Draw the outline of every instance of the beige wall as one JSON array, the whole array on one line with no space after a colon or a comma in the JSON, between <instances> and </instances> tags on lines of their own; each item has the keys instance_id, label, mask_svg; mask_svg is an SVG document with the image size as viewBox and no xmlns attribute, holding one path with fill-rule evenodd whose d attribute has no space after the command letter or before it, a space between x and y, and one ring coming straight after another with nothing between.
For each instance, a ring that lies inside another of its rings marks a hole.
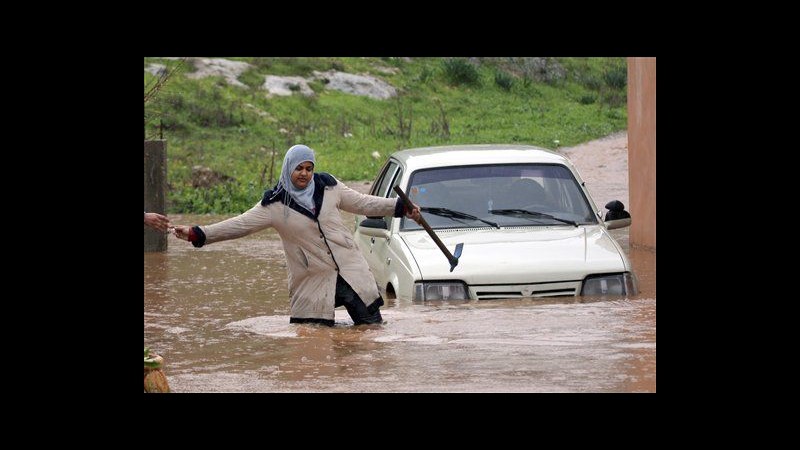
<instances>
[{"instance_id":1,"label":"beige wall","mask_svg":"<svg viewBox=\"0 0 800 450\"><path fill-rule=\"evenodd\" d=\"M633 218L630 232L630 244L634 246L655 249L656 245L656 58L630 57L628 61L628 142L629 184L630 205L626 205Z\"/></svg>"}]
</instances>

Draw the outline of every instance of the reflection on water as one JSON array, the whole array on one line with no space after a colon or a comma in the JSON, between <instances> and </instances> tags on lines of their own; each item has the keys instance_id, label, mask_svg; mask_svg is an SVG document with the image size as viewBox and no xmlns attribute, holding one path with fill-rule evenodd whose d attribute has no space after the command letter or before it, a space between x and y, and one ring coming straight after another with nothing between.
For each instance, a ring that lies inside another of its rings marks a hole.
<instances>
[{"instance_id":1,"label":"reflection on water","mask_svg":"<svg viewBox=\"0 0 800 450\"><path fill-rule=\"evenodd\" d=\"M279 238L270 230L237 240L218 243L199 249L171 236L167 253L145 253L144 343L166 358L165 370L173 392L656 392L656 332L655 257L653 252L629 249L626 229L611 231L628 253L639 278L640 295L625 299L571 298L418 303L391 300L381 309L386 324L354 327L344 308L337 308L335 328L289 324L289 304L285 263ZM210 224L222 218L211 216L172 216L173 224Z\"/></svg>"}]
</instances>

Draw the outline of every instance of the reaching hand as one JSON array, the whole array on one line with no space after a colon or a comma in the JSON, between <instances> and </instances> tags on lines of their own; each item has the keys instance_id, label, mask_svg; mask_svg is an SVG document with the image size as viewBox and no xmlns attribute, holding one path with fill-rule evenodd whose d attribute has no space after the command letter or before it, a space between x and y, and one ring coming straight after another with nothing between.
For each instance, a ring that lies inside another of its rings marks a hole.
<instances>
[{"instance_id":1,"label":"reaching hand","mask_svg":"<svg viewBox=\"0 0 800 450\"><path fill-rule=\"evenodd\" d=\"M176 237L183 240L190 241L194 233L191 226L184 226L176 225L174 228L174 233Z\"/></svg>"},{"instance_id":2,"label":"reaching hand","mask_svg":"<svg viewBox=\"0 0 800 450\"><path fill-rule=\"evenodd\" d=\"M162 232L168 232L169 220L166 216L156 213L144 213L144 224L152 228Z\"/></svg>"},{"instance_id":3,"label":"reaching hand","mask_svg":"<svg viewBox=\"0 0 800 450\"><path fill-rule=\"evenodd\" d=\"M415 204L413 204L413 209L409 211L407 205L404 205L405 212L406 216L410 218L419 224L421 216L419 206Z\"/></svg>"}]
</instances>

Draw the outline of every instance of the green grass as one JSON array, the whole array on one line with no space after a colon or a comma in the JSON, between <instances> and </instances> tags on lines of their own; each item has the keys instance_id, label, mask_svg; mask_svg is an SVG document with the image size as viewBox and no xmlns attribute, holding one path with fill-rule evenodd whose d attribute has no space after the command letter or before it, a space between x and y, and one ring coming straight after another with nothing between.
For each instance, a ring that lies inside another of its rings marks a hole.
<instances>
[{"instance_id":1,"label":"green grass","mask_svg":"<svg viewBox=\"0 0 800 450\"><path fill-rule=\"evenodd\" d=\"M239 78L248 88L230 86L220 76L194 80L185 76L194 70L190 65L177 72L145 107L145 136L158 138L161 122L168 149L168 213L238 213L252 206L269 186L270 149L276 151L272 179L277 178L285 150L300 142L316 149L318 170L331 173L343 180L372 180L388 155L395 150L420 146L477 143L521 143L555 149L554 139L562 146L571 146L627 128L626 85L626 63L624 58L553 58L546 63L563 69L564 76L538 80L500 58L483 58L476 67L478 80L454 85L452 70L468 73L462 66L453 67L450 58L323 58L230 58L254 65ZM377 100L324 89L322 81L310 83L316 95L310 98L299 96L266 98L266 92L259 89L265 75L309 76L314 70L325 71L333 69L375 75L396 87L401 95L389 100ZM206 189L191 187L192 166L206 166L232 180ZM175 61L145 57L145 68L152 62L175 67ZM514 82L496 83L497 73L507 74ZM395 74L382 73L377 67L398 68ZM154 78L145 71L145 86ZM381 159L371 157L372 151L379 151Z\"/></svg>"}]
</instances>

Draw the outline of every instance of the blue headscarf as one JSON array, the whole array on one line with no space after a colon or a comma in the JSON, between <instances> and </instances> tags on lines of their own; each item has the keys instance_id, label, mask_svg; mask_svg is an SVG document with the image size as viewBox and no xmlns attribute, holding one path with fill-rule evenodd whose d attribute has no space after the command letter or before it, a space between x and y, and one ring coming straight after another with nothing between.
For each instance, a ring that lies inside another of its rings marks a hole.
<instances>
[{"instance_id":1,"label":"blue headscarf","mask_svg":"<svg viewBox=\"0 0 800 450\"><path fill-rule=\"evenodd\" d=\"M298 165L303 162L309 161L316 166L314 150L304 145L293 145L287 152L284 158L280 179L277 187L277 191L284 189L288 195L284 195L284 204L289 205L291 200L313 213L315 207L313 197L315 187L313 175L307 186L303 189L296 188L291 181L291 174Z\"/></svg>"}]
</instances>

